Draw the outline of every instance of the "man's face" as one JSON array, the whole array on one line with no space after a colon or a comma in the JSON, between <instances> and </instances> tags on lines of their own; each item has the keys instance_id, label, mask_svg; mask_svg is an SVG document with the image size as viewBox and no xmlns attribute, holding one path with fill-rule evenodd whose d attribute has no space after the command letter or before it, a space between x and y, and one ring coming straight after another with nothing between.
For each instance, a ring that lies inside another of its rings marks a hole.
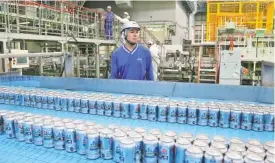
<instances>
[{"instance_id":1,"label":"man's face","mask_svg":"<svg viewBox=\"0 0 275 163\"><path fill-rule=\"evenodd\" d=\"M127 18L127 15L125 14L123 14L123 18Z\"/></svg>"},{"instance_id":2,"label":"man's face","mask_svg":"<svg viewBox=\"0 0 275 163\"><path fill-rule=\"evenodd\" d=\"M111 8L107 8L107 11L110 12L111 12Z\"/></svg>"},{"instance_id":3,"label":"man's face","mask_svg":"<svg viewBox=\"0 0 275 163\"><path fill-rule=\"evenodd\" d=\"M153 44L148 44L148 48L150 48L152 45Z\"/></svg>"},{"instance_id":4,"label":"man's face","mask_svg":"<svg viewBox=\"0 0 275 163\"><path fill-rule=\"evenodd\" d=\"M132 42L133 43L137 43L139 39L139 30L135 28L132 29L128 32L127 37L128 41Z\"/></svg>"}]
</instances>

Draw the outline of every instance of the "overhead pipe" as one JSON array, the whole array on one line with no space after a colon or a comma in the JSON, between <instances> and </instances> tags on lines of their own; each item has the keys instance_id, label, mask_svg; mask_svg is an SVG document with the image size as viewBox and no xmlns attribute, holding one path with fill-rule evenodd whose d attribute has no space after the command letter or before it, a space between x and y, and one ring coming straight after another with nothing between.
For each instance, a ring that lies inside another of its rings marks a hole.
<instances>
[{"instance_id":1,"label":"overhead pipe","mask_svg":"<svg viewBox=\"0 0 275 163\"><path fill-rule=\"evenodd\" d=\"M194 25L195 25L195 15L197 12L197 1L193 1L194 5L194 9L193 11L189 16L189 40L192 40L192 45L194 42L194 30L192 30Z\"/></svg>"}]
</instances>

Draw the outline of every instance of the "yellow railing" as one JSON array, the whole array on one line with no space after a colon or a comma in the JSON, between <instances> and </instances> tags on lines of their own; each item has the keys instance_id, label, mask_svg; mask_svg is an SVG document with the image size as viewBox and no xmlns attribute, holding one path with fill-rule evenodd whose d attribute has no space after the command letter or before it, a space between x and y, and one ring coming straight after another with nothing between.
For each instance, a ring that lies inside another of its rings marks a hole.
<instances>
[{"instance_id":1,"label":"yellow railing","mask_svg":"<svg viewBox=\"0 0 275 163\"><path fill-rule=\"evenodd\" d=\"M207 33L206 35L207 41L216 41L216 32L218 27L223 27L226 22L230 21L234 22L239 27L245 27L249 29L265 28L267 33L272 32L273 28L274 0L256 0L236 1L232 2L226 1L215 1L207 0Z\"/></svg>"}]
</instances>

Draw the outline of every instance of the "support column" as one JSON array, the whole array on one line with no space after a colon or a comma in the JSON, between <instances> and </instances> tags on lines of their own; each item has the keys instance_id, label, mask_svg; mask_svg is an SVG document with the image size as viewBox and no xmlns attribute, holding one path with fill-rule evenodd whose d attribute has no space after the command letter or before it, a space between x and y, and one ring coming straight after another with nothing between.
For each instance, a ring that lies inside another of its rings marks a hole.
<instances>
[{"instance_id":1,"label":"support column","mask_svg":"<svg viewBox=\"0 0 275 163\"><path fill-rule=\"evenodd\" d=\"M100 78L100 59L99 48L99 44L96 44L96 78Z\"/></svg>"}]
</instances>

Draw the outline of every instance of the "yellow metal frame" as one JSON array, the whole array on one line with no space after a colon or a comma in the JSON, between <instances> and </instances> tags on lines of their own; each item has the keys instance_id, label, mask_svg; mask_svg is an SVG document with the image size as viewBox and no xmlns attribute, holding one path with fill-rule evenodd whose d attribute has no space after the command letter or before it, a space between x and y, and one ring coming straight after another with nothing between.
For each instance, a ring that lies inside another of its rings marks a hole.
<instances>
[{"instance_id":1,"label":"yellow metal frame","mask_svg":"<svg viewBox=\"0 0 275 163\"><path fill-rule=\"evenodd\" d=\"M274 0L257 0L235 1L231 2L227 1L207 0L207 20L206 41L215 41L218 27L224 27L226 22L231 21L235 22L237 27L244 27L250 29L255 29L262 28L266 29L266 33L272 32L273 28Z\"/></svg>"}]
</instances>

